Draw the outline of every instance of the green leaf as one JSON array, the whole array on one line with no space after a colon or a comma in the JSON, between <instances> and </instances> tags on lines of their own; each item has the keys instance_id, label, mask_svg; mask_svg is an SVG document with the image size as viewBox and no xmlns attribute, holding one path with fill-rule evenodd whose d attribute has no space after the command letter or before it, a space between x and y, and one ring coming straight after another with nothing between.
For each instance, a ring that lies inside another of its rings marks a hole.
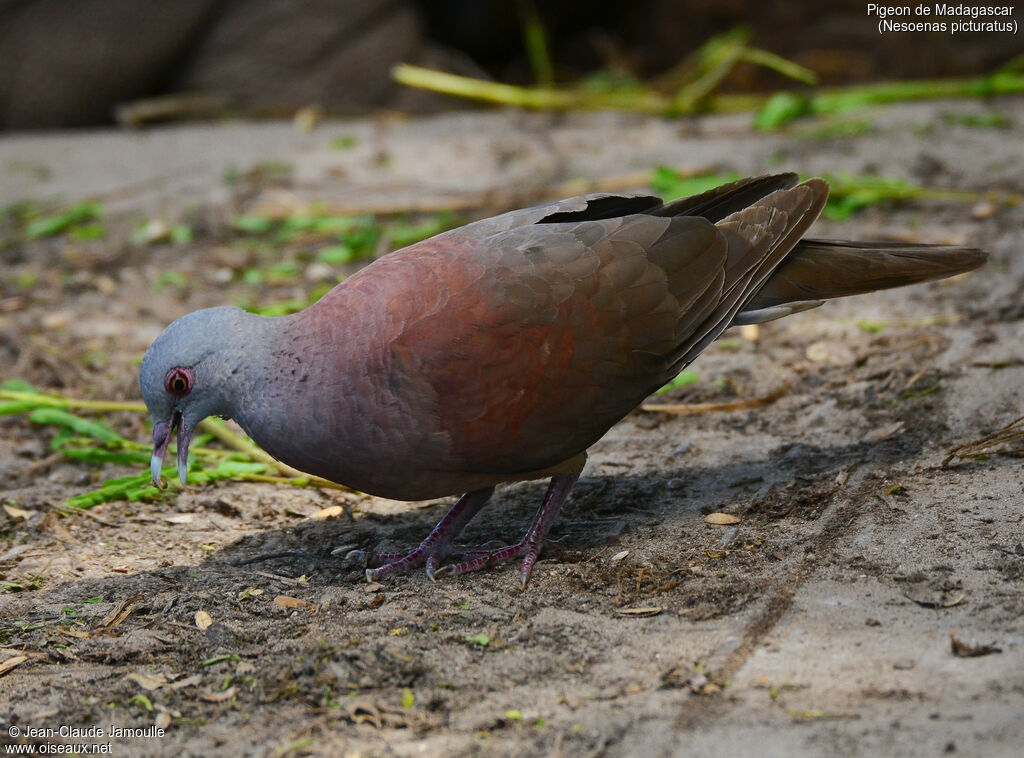
<instances>
[{"instance_id":1,"label":"green leaf","mask_svg":"<svg viewBox=\"0 0 1024 758\"><path fill-rule=\"evenodd\" d=\"M670 167L660 166L654 169L651 181L651 186L654 191L667 201L702 193L723 184L735 181L740 178L739 174L733 173L707 173L684 177Z\"/></svg>"},{"instance_id":2,"label":"green leaf","mask_svg":"<svg viewBox=\"0 0 1024 758\"><path fill-rule=\"evenodd\" d=\"M485 647L491 643L491 639L487 634L481 633L474 635L468 635L464 637L464 640L469 643L478 645L482 647Z\"/></svg>"},{"instance_id":3,"label":"green leaf","mask_svg":"<svg viewBox=\"0 0 1024 758\"><path fill-rule=\"evenodd\" d=\"M239 654L222 654L205 660L200 663L200 667L207 667L221 663L228 662L236 662L240 660Z\"/></svg>"},{"instance_id":4,"label":"green leaf","mask_svg":"<svg viewBox=\"0 0 1024 758\"><path fill-rule=\"evenodd\" d=\"M20 402L10 402L0 403L0 415L11 415L30 411L39 407L38 403L26 401Z\"/></svg>"},{"instance_id":5,"label":"green leaf","mask_svg":"<svg viewBox=\"0 0 1024 758\"><path fill-rule=\"evenodd\" d=\"M330 265L343 265L354 261L361 258L351 246L344 244L340 244L322 248L317 254L317 260Z\"/></svg>"},{"instance_id":6,"label":"green leaf","mask_svg":"<svg viewBox=\"0 0 1024 758\"><path fill-rule=\"evenodd\" d=\"M416 223L394 223L389 228L392 246L396 248L402 248L446 231L456 226L458 222L452 213L436 213Z\"/></svg>"},{"instance_id":7,"label":"green leaf","mask_svg":"<svg viewBox=\"0 0 1024 758\"><path fill-rule=\"evenodd\" d=\"M886 322L876 322L865 320L859 320L855 322L858 327L869 333L881 333L887 326Z\"/></svg>"},{"instance_id":8,"label":"green leaf","mask_svg":"<svg viewBox=\"0 0 1024 758\"><path fill-rule=\"evenodd\" d=\"M267 268L265 272L266 278L266 282L270 285L278 285L292 283L298 278L298 271L295 264L287 261L275 264Z\"/></svg>"},{"instance_id":9,"label":"green leaf","mask_svg":"<svg viewBox=\"0 0 1024 758\"><path fill-rule=\"evenodd\" d=\"M306 214L297 214L285 219L280 226L276 236L279 241L288 241L300 234L309 234L322 237L333 236L341 236L374 227L374 217L367 215L347 215L343 216L331 215L322 216Z\"/></svg>"},{"instance_id":10,"label":"green leaf","mask_svg":"<svg viewBox=\"0 0 1024 758\"><path fill-rule=\"evenodd\" d=\"M239 215L234 218L232 222L232 228L236 231L246 234L255 235L259 235L265 233L271 229L274 223L271 219L264 216L254 215Z\"/></svg>"},{"instance_id":11,"label":"green leaf","mask_svg":"<svg viewBox=\"0 0 1024 758\"><path fill-rule=\"evenodd\" d=\"M77 241L91 241L105 238L107 233L107 229L105 225L96 223L72 227L69 232L70 239Z\"/></svg>"},{"instance_id":12,"label":"green leaf","mask_svg":"<svg viewBox=\"0 0 1024 758\"><path fill-rule=\"evenodd\" d=\"M277 316L288 315L302 310L309 304L303 299L296 298L287 300L270 303L264 306L247 309L251 312L259 315L268 316Z\"/></svg>"},{"instance_id":13,"label":"green leaf","mask_svg":"<svg viewBox=\"0 0 1024 758\"><path fill-rule=\"evenodd\" d=\"M925 397L939 391L941 387L938 383L919 390L912 390L906 391L901 394L901 399L909 399Z\"/></svg>"},{"instance_id":14,"label":"green leaf","mask_svg":"<svg viewBox=\"0 0 1024 758\"><path fill-rule=\"evenodd\" d=\"M329 148L336 150L345 150L354 147L358 142L356 137L352 135L342 135L331 139L329 143Z\"/></svg>"},{"instance_id":15,"label":"green leaf","mask_svg":"<svg viewBox=\"0 0 1024 758\"><path fill-rule=\"evenodd\" d=\"M228 460L221 463L214 469L203 469L189 474L189 481L199 483L220 480L247 474L260 474L266 472L267 464L256 462L238 461Z\"/></svg>"},{"instance_id":16,"label":"green leaf","mask_svg":"<svg viewBox=\"0 0 1024 758\"><path fill-rule=\"evenodd\" d=\"M925 188L915 185L902 178L886 177L868 175L862 176L853 176L846 174L836 174L824 176L831 188L830 196L823 213L824 217L833 220L845 220L864 208L873 205L892 200L905 200L924 196L928 193Z\"/></svg>"},{"instance_id":17,"label":"green leaf","mask_svg":"<svg viewBox=\"0 0 1024 758\"><path fill-rule=\"evenodd\" d=\"M163 290L165 287L170 286L182 289L188 287L188 279L180 271L168 270L159 273L155 279L151 282L151 289L158 292Z\"/></svg>"},{"instance_id":18,"label":"green leaf","mask_svg":"<svg viewBox=\"0 0 1024 758\"><path fill-rule=\"evenodd\" d=\"M39 408L30 414L30 421L38 424L62 426L80 434L94 438L107 443L118 443L125 441L123 437L101 423L80 417L58 408Z\"/></svg>"},{"instance_id":19,"label":"green leaf","mask_svg":"<svg viewBox=\"0 0 1024 758\"><path fill-rule=\"evenodd\" d=\"M409 709L413 707L415 702L414 694L410 688L406 688L402 690L401 699L401 706L405 709Z\"/></svg>"},{"instance_id":20,"label":"green leaf","mask_svg":"<svg viewBox=\"0 0 1024 758\"><path fill-rule=\"evenodd\" d=\"M85 202L76 205L60 213L39 218L29 223L25 230L25 237L29 239L36 239L55 236L75 225L101 217L103 212L103 204L92 202Z\"/></svg>"},{"instance_id":21,"label":"green leaf","mask_svg":"<svg viewBox=\"0 0 1024 758\"><path fill-rule=\"evenodd\" d=\"M177 245L185 245L192 241L193 237L193 230L186 224L180 223L171 227L169 235L171 242Z\"/></svg>"},{"instance_id":22,"label":"green leaf","mask_svg":"<svg viewBox=\"0 0 1024 758\"><path fill-rule=\"evenodd\" d=\"M125 464L148 464L150 460L150 454L139 451L113 451L97 448L62 447L61 452L65 457L89 463L102 464L108 463Z\"/></svg>"},{"instance_id":23,"label":"green leaf","mask_svg":"<svg viewBox=\"0 0 1024 758\"><path fill-rule=\"evenodd\" d=\"M676 376L653 394L660 394L668 392L675 389L691 385L699 381L699 376L696 372L689 370L685 370Z\"/></svg>"},{"instance_id":24,"label":"green leaf","mask_svg":"<svg viewBox=\"0 0 1024 758\"><path fill-rule=\"evenodd\" d=\"M25 380L17 379L10 379L0 382L0 389L16 392L24 392L36 394L40 393L39 389Z\"/></svg>"},{"instance_id":25,"label":"green leaf","mask_svg":"<svg viewBox=\"0 0 1024 758\"><path fill-rule=\"evenodd\" d=\"M141 474L113 479L103 482L100 488L68 499L66 503L70 507L87 509L104 502L123 499L133 502L158 496L162 492L150 483L150 473ZM249 474L263 474L266 470L266 464L240 461L224 461L215 468L194 470L189 472L189 484L206 483ZM175 466L167 466L162 469L161 475L171 482L176 475Z\"/></svg>"},{"instance_id":26,"label":"green leaf","mask_svg":"<svg viewBox=\"0 0 1024 758\"><path fill-rule=\"evenodd\" d=\"M69 498L65 503L72 508L88 509L105 502L126 498L128 492L145 488L149 480L149 473L104 481L100 488ZM175 475L175 467L163 467L162 474L165 478L170 479ZM147 488L155 494L161 491L151 485Z\"/></svg>"},{"instance_id":27,"label":"green leaf","mask_svg":"<svg viewBox=\"0 0 1024 758\"><path fill-rule=\"evenodd\" d=\"M809 99L797 93L789 92L779 92L772 96L761 108L754 117L754 128L767 131L777 130L791 121L802 116L812 113L812 105Z\"/></svg>"}]
</instances>

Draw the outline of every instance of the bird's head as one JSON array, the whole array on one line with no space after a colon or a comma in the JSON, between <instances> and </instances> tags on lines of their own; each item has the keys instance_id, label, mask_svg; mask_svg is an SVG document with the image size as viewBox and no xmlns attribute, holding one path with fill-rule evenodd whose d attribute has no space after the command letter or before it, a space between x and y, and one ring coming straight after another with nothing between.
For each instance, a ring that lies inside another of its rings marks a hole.
<instances>
[{"instance_id":1,"label":"bird's head","mask_svg":"<svg viewBox=\"0 0 1024 758\"><path fill-rule=\"evenodd\" d=\"M212 415L227 417L231 416L231 405L225 393L231 372L232 336L237 333L237 324L247 314L235 307L217 307L193 312L172 322L147 350L140 367L140 384L142 395L153 422L153 452L151 460L151 472L154 485L162 488L161 468L173 433L177 429L177 472L182 485L187 483L188 448L196 426L205 418Z\"/></svg>"}]
</instances>

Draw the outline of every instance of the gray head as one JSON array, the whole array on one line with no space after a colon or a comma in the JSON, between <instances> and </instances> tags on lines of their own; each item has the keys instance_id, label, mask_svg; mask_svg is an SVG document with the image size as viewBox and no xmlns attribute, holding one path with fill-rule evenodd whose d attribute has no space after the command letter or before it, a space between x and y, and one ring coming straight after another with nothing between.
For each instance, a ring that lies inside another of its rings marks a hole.
<instances>
[{"instance_id":1,"label":"gray head","mask_svg":"<svg viewBox=\"0 0 1024 758\"><path fill-rule=\"evenodd\" d=\"M226 306L197 311L177 319L152 343L143 358L140 368L140 385L143 398L154 423L151 469L154 484L162 487L161 468L173 431L178 430L177 466L179 478L184 485L187 480L188 447L196 425L211 414L230 418L233 409L228 393L238 356L244 353L244 346L239 344L243 331L241 324L255 317L238 308Z\"/></svg>"}]
</instances>

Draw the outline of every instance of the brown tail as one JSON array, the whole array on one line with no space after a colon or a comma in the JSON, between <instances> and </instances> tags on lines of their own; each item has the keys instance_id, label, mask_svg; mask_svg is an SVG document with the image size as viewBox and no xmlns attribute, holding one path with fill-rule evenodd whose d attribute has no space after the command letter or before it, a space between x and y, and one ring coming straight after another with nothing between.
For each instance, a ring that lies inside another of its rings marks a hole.
<instances>
[{"instance_id":1,"label":"brown tail","mask_svg":"<svg viewBox=\"0 0 1024 758\"><path fill-rule=\"evenodd\" d=\"M976 248L882 242L855 242L805 239L800 242L737 316L734 323L757 323L770 320L818 305L824 300L908 285L951 276L978 268L986 262L988 254Z\"/></svg>"}]
</instances>

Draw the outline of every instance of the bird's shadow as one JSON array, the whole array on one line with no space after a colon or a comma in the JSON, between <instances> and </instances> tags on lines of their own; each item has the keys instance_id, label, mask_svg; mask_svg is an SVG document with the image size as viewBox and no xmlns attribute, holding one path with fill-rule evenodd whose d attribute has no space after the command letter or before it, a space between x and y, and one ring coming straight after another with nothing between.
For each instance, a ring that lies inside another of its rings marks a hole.
<instances>
[{"instance_id":1,"label":"bird's shadow","mask_svg":"<svg viewBox=\"0 0 1024 758\"><path fill-rule=\"evenodd\" d=\"M676 522L681 530L700 513L712 510L735 510L750 518L771 520L787 516L786 503L805 501L804 491L834 480L839 473L869 464L891 464L916 456L922 444L907 434L877 442L821 447L800 444L779 446L762 459L736 461L708 466L687 466L680 460L657 474L599 475L582 478L550 534L546 554L557 559L571 551L582 555L614 540L624 531L641 532L657 523ZM350 550L393 552L414 548L427 534L449 505L440 504L392 516L370 514L301 522L294 526L270 529L241 537L196 565L178 565L135 573L78 579L57 586L37 599L32 616L44 617L50 608L84 596L119 597L138 594L155 598L165 596L169 587L191 587L230 580L230 584L274 577L291 583L305 575L311 585L347 585L364 581L362 567L345 558ZM458 544L510 544L520 539L542 500L545 482L526 482L498 489L492 501L463 532Z\"/></svg>"},{"instance_id":2,"label":"bird's shadow","mask_svg":"<svg viewBox=\"0 0 1024 758\"><path fill-rule=\"evenodd\" d=\"M742 510L746 515L772 520L786 516L800 503L802 487L813 491L845 471L874 462L890 464L913 457L921 451L920 443L906 435L886 440L825 447L796 444L780 445L762 459L737 461L717 465L688 467L672 460L673 466L660 473L586 476L579 481L548 538L549 548L556 555L559 548L586 551L615 540L621 532L671 520L683 523L712 510ZM354 551L366 555L409 551L422 540L451 505L451 501L397 515L383 516L371 513L326 521L308 521L286 530L270 530L245 537L221 550L211 561L244 567L258 566L287 576L322 574L330 584L361 578L364 564L347 556ZM518 541L542 502L546 481L518 483L498 489L491 501L460 535L457 545L499 547Z\"/></svg>"}]
</instances>

